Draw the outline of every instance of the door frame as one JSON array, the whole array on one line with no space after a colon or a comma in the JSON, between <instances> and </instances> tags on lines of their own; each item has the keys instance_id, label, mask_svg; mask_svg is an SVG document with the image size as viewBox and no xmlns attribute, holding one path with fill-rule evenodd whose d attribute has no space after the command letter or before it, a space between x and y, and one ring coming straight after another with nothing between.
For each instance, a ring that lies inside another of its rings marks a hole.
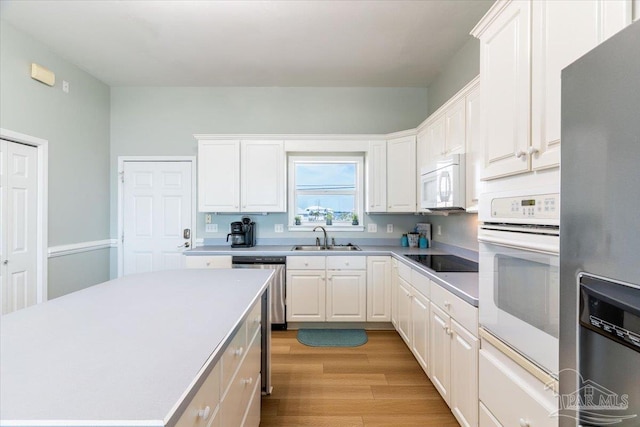
<instances>
[{"instance_id":1,"label":"door frame","mask_svg":"<svg viewBox=\"0 0 640 427\"><path fill-rule=\"evenodd\" d=\"M31 136L6 129L0 128L0 138L8 141L23 144L37 148L37 200L36 263L36 268L37 304L41 303L48 300L48 140Z\"/></svg>"},{"instance_id":2,"label":"door frame","mask_svg":"<svg viewBox=\"0 0 640 427\"><path fill-rule=\"evenodd\" d=\"M191 220L192 226L191 231L192 241L194 246L197 238L196 233L197 225L196 221L197 211L197 184L196 179L197 175L196 166L197 168L196 156L118 156L118 166L117 181L118 189L117 200L118 212L117 235L116 239L117 243L117 261L118 269L117 273L118 277L123 277L124 261L123 234L124 230L124 187L123 183L124 171L124 166L126 162L148 162L152 163L167 162L187 162L191 163L191 177L192 211Z\"/></svg>"}]
</instances>

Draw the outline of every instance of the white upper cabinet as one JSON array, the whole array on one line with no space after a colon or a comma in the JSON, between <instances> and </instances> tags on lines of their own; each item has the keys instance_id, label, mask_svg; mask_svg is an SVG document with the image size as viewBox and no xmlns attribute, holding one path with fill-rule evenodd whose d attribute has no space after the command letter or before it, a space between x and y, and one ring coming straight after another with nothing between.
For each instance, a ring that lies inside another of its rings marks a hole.
<instances>
[{"instance_id":1,"label":"white upper cabinet","mask_svg":"<svg viewBox=\"0 0 640 427\"><path fill-rule=\"evenodd\" d=\"M366 212L386 212L387 208L387 142L383 140L381 141L373 141L369 142L366 164Z\"/></svg>"},{"instance_id":2,"label":"white upper cabinet","mask_svg":"<svg viewBox=\"0 0 640 427\"><path fill-rule=\"evenodd\" d=\"M480 68L482 79L482 97L483 101L481 122L484 151L483 179L491 179L559 166L560 161L560 118L561 70L582 55L631 22L631 2L627 0L614 1L602 0L585 1L577 0L532 1L528 0L498 0L471 33L480 39Z\"/></svg>"},{"instance_id":3,"label":"white upper cabinet","mask_svg":"<svg viewBox=\"0 0 640 427\"><path fill-rule=\"evenodd\" d=\"M531 112L532 118L531 161L533 170L557 166L560 162L561 70L583 55L630 22L630 13L625 10L625 1L549 1L533 3L532 30L532 105Z\"/></svg>"},{"instance_id":4,"label":"white upper cabinet","mask_svg":"<svg viewBox=\"0 0 640 427\"><path fill-rule=\"evenodd\" d=\"M445 114L445 137L444 146L441 154L444 158L450 154L459 153L463 153L465 149L466 126L465 117L465 99L462 97L453 103L447 110Z\"/></svg>"},{"instance_id":5,"label":"white upper cabinet","mask_svg":"<svg viewBox=\"0 0 640 427\"><path fill-rule=\"evenodd\" d=\"M284 142L280 141L203 140L202 140L198 140L198 210L202 212L286 212L286 183Z\"/></svg>"},{"instance_id":6,"label":"white upper cabinet","mask_svg":"<svg viewBox=\"0 0 640 427\"><path fill-rule=\"evenodd\" d=\"M421 168L433 165L443 154L445 149L446 119L445 115L440 116L435 118L433 122L427 126L427 136L425 154L425 158L420 159L421 161Z\"/></svg>"},{"instance_id":7,"label":"white upper cabinet","mask_svg":"<svg viewBox=\"0 0 640 427\"><path fill-rule=\"evenodd\" d=\"M214 141L200 140L198 144L198 211L203 212L240 212L240 140L218 140Z\"/></svg>"},{"instance_id":8,"label":"white upper cabinet","mask_svg":"<svg viewBox=\"0 0 640 427\"><path fill-rule=\"evenodd\" d=\"M245 212L286 212L286 183L284 141L242 141L241 152L241 210Z\"/></svg>"},{"instance_id":9,"label":"white upper cabinet","mask_svg":"<svg viewBox=\"0 0 640 427\"><path fill-rule=\"evenodd\" d=\"M387 212L410 212L412 213L416 211L416 164L415 160L416 156L416 137L414 135L387 140Z\"/></svg>"},{"instance_id":10,"label":"white upper cabinet","mask_svg":"<svg viewBox=\"0 0 640 427\"><path fill-rule=\"evenodd\" d=\"M480 38L480 71L482 82L482 119L484 147L484 167L483 178L488 179L529 171L529 164L527 151L530 144L530 128L529 124L530 106L530 33L531 3L527 1L498 1L485 16L474 30L473 35Z\"/></svg>"}]
</instances>

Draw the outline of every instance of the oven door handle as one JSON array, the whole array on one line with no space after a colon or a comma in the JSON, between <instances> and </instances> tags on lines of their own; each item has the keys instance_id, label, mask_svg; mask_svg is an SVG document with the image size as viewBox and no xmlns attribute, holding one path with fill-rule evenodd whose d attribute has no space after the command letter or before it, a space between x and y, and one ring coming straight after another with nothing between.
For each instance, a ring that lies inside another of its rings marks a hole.
<instances>
[{"instance_id":1,"label":"oven door handle","mask_svg":"<svg viewBox=\"0 0 640 427\"><path fill-rule=\"evenodd\" d=\"M478 231L478 241L484 243L524 250L557 255L559 253L559 236L542 235L502 231L486 229L480 227Z\"/></svg>"}]
</instances>

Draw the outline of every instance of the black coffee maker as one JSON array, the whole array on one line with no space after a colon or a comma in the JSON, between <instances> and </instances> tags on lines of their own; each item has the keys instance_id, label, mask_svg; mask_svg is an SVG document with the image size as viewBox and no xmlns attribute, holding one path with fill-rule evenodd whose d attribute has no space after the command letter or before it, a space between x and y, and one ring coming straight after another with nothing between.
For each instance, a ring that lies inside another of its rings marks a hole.
<instances>
[{"instance_id":1,"label":"black coffee maker","mask_svg":"<svg viewBox=\"0 0 640 427\"><path fill-rule=\"evenodd\" d=\"M235 221L231 223L231 232L227 236L227 242L231 241L231 247L236 248L251 247L255 246L256 236L255 230L256 224L248 217L243 217L241 221Z\"/></svg>"}]
</instances>

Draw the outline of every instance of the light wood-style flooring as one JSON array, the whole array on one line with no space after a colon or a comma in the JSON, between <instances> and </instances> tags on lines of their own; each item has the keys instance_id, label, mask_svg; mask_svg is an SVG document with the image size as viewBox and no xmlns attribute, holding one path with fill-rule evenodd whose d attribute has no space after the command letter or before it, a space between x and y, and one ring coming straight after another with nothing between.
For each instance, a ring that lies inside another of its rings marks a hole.
<instances>
[{"instance_id":1,"label":"light wood-style flooring","mask_svg":"<svg viewBox=\"0 0 640 427\"><path fill-rule=\"evenodd\" d=\"M339 347L326 348L305 346L297 341L297 331L272 331L272 374L273 394L262 397L261 427L292 427L315 426L321 427L382 426L458 427L458 423L405 344L395 331L367 331L369 341L363 346L347 348Z\"/></svg>"}]
</instances>

